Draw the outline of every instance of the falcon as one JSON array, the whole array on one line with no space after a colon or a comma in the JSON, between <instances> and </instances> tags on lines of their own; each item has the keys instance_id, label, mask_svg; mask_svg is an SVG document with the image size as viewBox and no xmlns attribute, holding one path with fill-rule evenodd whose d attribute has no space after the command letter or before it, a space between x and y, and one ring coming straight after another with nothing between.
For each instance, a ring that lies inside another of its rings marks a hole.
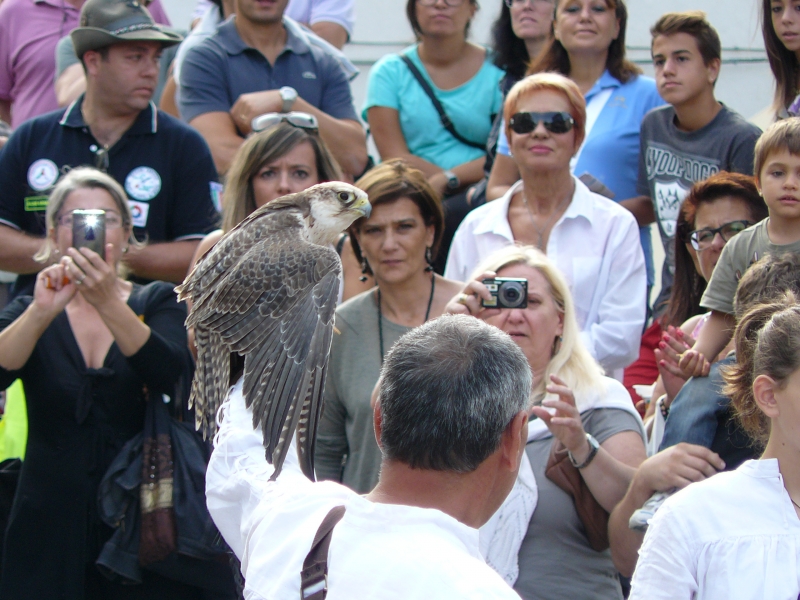
<instances>
[{"instance_id":1,"label":"falcon","mask_svg":"<svg viewBox=\"0 0 800 600\"><path fill-rule=\"evenodd\" d=\"M217 410L226 398L230 385L232 354L243 358L243 388L246 405L253 408L253 427L262 426L267 460L274 465L273 481L278 476L296 429L300 464L305 475L314 481L313 460L317 425L319 419L340 282L341 262L332 245L355 219L369 216L371 209L366 193L343 182L329 182L277 199L253 212L206 253L176 291L180 300L190 300L193 306L185 324L195 329L197 360L189 404L195 407L197 429L207 436L215 434Z\"/></svg>"}]
</instances>

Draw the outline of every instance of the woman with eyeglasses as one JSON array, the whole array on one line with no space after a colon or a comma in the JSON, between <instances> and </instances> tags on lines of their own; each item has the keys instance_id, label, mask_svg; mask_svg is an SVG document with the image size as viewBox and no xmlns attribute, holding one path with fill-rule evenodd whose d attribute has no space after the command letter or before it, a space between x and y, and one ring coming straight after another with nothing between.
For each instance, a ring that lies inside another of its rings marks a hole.
<instances>
[{"instance_id":1,"label":"woman with eyeglasses","mask_svg":"<svg viewBox=\"0 0 800 600\"><path fill-rule=\"evenodd\" d=\"M343 179L340 167L319 135L317 121L313 115L299 112L268 113L253 120L253 134L243 144L235 156L226 177L222 201L222 228L207 235L199 244L192 262L192 266L226 234L256 209L284 195L300 192L315 184ZM344 295L345 299L372 287L372 280L360 281L360 268L353 254L349 239L342 238L339 250L343 261Z\"/></svg>"},{"instance_id":2,"label":"woman with eyeglasses","mask_svg":"<svg viewBox=\"0 0 800 600\"><path fill-rule=\"evenodd\" d=\"M138 244L132 234L132 216L124 190L112 177L92 168L76 168L64 175L51 192L46 213L47 238L36 258L47 266L37 274L33 296L20 296L0 314L0 389L21 378L26 394L28 422L27 448L6 532L0 594L5 599L54 598L196 598L199 590L145 570L143 583L134 587L107 578L94 563L114 531L100 519L97 487L125 443L144 429L146 399L160 402L163 394L174 397L180 379L191 376L191 358L186 348L185 307L177 302L172 283L154 282L144 286L126 281L119 273L121 259L129 245ZM78 209L103 211L105 242L101 254L76 244ZM236 593L229 577L230 593Z\"/></svg>"},{"instance_id":3,"label":"woman with eyeglasses","mask_svg":"<svg viewBox=\"0 0 800 600\"><path fill-rule=\"evenodd\" d=\"M491 56L485 49L468 41L469 25L478 7L478 0L407 0L406 15L419 42L398 54L384 56L371 68L366 99L362 116L368 123L382 160L400 158L423 173L434 190L444 198L446 225L441 257L434 264L440 273L453 232L469 208L466 202L466 189L482 178L487 140L496 114L501 110L502 98L499 85L504 73L493 64ZM417 77L422 80L441 107L442 115ZM443 123L443 117L453 123L448 129Z\"/></svg>"},{"instance_id":4,"label":"woman with eyeglasses","mask_svg":"<svg viewBox=\"0 0 800 600\"><path fill-rule=\"evenodd\" d=\"M543 73L524 78L513 87L506 98L504 113L506 131L521 178L503 197L476 209L469 214L456 232L444 275L454 280L466 280L478 263L498 249L511 244L527 244L539 248L556 264L568 281L575 301L576 316L586 348L608 373L627 365L636 357L645 316L646 276L644 258L634 217L611 200L592 192L570 172L570 161L581 146L584 137L586 117L585 101L576 84L562 75Z\"/></svg>"},{"instance_id":5,"label":"woman with eyeglasses","mask_svg":"<svg viewBox=\"0 0 800 600\"><path fill-rule=\"evenodd\" d=\"M675 266L674 281L666 311L659 322L664 332L655 353L655 360L660 374L652 398L664 397L660 403L665 413L686 380L677 365L678 355L690 348L711 313L701 314L700 300L724 246L732 237L767 217L767 208L752 177L736 173L720 172L694 185L683 202L678 216L675 239ZM733 349L733 339L717 357L714 362L723 358ZM648 408L648 417L655 410L656 402L651 402Z\"/></svg>"},{"instance_id":6,"label":"woman with eyeglasses","mask_svg":"<svg viewBox=\"0 0 800 600\"><path fill-rule=\"evenodd\" d=\"M624 0L556 0L553 38L539 56L532 61L526 73L556 72L568 77L577 84L587 103L586 136L581 148L573 159L572 170L578 178L587 174L605 186L607 193L617 202L639 196L636 188L639 164L639 134L641 121L648 111L664 104L657 91L654 79L641 75L641 69L625 58L625 39L627 20L627 9ZM487 185L487 201L501 197L519 178L519 169L507 140L501 135L494 164ZM648 226L640 228L640 237L647 263L649 287L653 285L652 245Z\"/></svg>"}]
</instances>

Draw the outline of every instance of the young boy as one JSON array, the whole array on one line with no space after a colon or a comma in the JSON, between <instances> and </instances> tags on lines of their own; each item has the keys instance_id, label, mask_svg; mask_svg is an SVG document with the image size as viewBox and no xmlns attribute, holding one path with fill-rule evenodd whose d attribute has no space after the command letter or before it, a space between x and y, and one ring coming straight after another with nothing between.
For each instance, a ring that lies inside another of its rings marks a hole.
<instances>
[{"instance_id":1,"label":"young boy","mask_svg":"<svg viewBox=\"0 0 800 600\"><path fill-rule=\"evenodd\" d=\"M761 137L755 148L756 182L769 211L769 217L758 224L747 229L729 241L724 248L701 301L702 306L712 311L711 317L701 331L693 348L683 354L679 365L687 376L704 376L708 374L709 364L706 358L716 356L729 341L733 330L733 300L739 279L752 263L769 254L800 253L800 118L794 117L773 124Z\"/></svg>"},{"instance_id":2,"label":"young boy","mask_svg":"<svg viewBox=\"0 0 800 600\"><path fill-rule=\"evenodd\" d=\"M752 175L753 149L760 133L759 129L715 99L714 86L719 74L721 62L721 45L719 36L700 11L664 14L651 29L652 41L651 51L659 94L668 104L647 114L642 122L638 191L642 196L624 202L644 225L657 220L666 256L662 276L662 290L654 307L658 312L659 302L668 300L674 272L674 238L677 216L682 202L692 184L720 171L731 171Z\"/></svg>"},{"instance_id":3,"label":"young boy","mask_svg":"<svg viewBox=\"0 0 800 600\"><path fill-rule=\"evenodd\" d=\"M661 96L669 104L651 111L643 119L640 138L640 158L637 191L641 195L621 203L634 213L641 226L657 221L665 253L660 294L652 305L657 317L664 309L669 298L674 274L674 240L677 216L682 202L693 184L721 171L729 171L752 175L753 149L761 131L737 113L718 102L714 95L714 86L719 74L721 62L721 45L719 35L700 11L664 14L651 28L652 41L651 50L658 90ZM652 383L658 375L653 350L662 338L660 324L656 320L643 336L640 358L626 370L625 385L630 390L635 383Z\"/></svg>"}]
</instances>

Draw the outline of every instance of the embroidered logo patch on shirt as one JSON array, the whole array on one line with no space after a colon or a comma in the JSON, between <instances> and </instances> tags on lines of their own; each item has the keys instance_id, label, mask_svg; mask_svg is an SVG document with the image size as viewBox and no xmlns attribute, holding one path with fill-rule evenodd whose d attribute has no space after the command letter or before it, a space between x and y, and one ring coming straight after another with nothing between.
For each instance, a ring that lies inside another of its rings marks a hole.
<instances>
[{"instance_id":1,"label":"embroidered logo patch on shirt","mask_svg":"<svg viewBox=\"0 0 800 600\"><path fill-rule=\"evenodd\" d=\"M59 172L58 168L52 160L48 159L40 159L33 162L28 169L27 178L29 186L36 191L43 191L49 189L55 183L58 178Z\"/></svg>"},{"instance_id":2,"label":"embroidered logo patch on shirt","mask_svg":"<svg viewBox=\"0 0 800 600\"><path fill-rule=\"evenodd\" d=\"M302 77L306 79L317 79L317 77L315 73L310 71L305 71L302 73Z\"/></svg>"},{"instance_id":3,"label":"embroidered logo patch on shirt","mask_svg":"<svg viewBox=\"0 0 800 600\"><path fill-rule=\"evenodd\" d=\"M161 189L162 183L159 173L150 167L143 166L133 169L127 176L125 182L125 189L132 198L141 201L149 201L156 197Z\"/></svg>"},{"instance_id":4,"label":"embroidered logo patch on shirt","mask_svg":"<svg viewBox=\"0 0 800 600\"><path fill-rule=\"evenodd\" d=\"M134 227L145 227L147 222L149 210L149 204L142 202L132 200L128 200L132 215L132 223Z\"/></svg>"},{"instance_id":5,"label":"embroidered logo patch on shirt","mask_svg":"<svg viewBox=\"0 0 800 600\"><path fill-rule=\"evenodd\" d=\"M213 182L209 182L210 192L211 198L215 208L219 214L221 211L221 199L223 191L223 185L220 183L211 181Z\"/></svg>"},{"instance_id":6,"label":"embroidered logo patch on shirt","mask_svg":"<svg viewBox=\"0 0 800 600\"><path fill-rule=\"evenodd\" d=\"M30 196L24 198L24 210L27 212L34 212L45 211L47 207L49 196Z\"/></svg>"}]
</instances>

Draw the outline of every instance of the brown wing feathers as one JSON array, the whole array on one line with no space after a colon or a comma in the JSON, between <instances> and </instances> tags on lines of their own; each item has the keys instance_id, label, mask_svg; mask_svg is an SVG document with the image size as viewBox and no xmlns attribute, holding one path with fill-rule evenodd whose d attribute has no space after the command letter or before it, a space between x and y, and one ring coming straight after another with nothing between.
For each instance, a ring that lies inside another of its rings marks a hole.
<instances>
[{"instance_id":1,"label":"brown wing feathers","mask_svg":"<svg viewBox=\"0 0 800 600\"><path fill-rule=\"evenodd\" d=\"M206 433L214 433L216 410L226 396L229 383L229 353L235 352L245 356L244 393L247 405L253 407L254 425L262 425L267 458L277 466L273 478L277 477L289 447L289 433L297 427L301 468L313 480L313 443L320 410L338 288L340 262L334 250L308 243L301 238L300 210L265 211L260 208L213 248L179 289L181 297L191 297L195 304L186 325L195 326L198 349L197 373L192 388L192 398L196 406L198 426Z\"/></svg>"}]
</instances>

